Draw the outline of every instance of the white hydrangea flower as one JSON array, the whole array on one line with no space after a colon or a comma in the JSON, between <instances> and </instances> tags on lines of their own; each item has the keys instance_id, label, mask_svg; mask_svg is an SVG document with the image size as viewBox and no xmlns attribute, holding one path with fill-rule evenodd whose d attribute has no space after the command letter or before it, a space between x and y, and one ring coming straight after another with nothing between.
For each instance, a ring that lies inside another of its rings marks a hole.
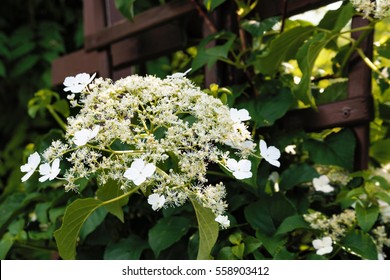
<instances>
[{"instance_id":1,"label":"white hydrangea flower","mask_svg":"<svg viewBox=\"0 0 390 280\"><path fill-rule=\"evenodd\" d=\"M166 201L166 199L164 195L154 194L150 194L148 198L148 203L153 207L151 208L155 211L158 210L163 207Z\"/></svg>"},{"instance_id":2,"label":"white hydrangea flower","mask_svg":"<svg viewBox=\"0 0 390 280\"><path fill-rule=\"evenodd\" d=\"M327 254L332 252L333 250L332 244L333 242L331 237L327 236L320 239L316 239L312 241L313 247L317 250L316 253L316 254L321 255Z\"/></svg>"},{"instance_id":3,"label":"white hydrangea flower","mask_svg":"<svg viewBox=\"0 0 390 280\"><path fill-rule=\"evenodd\" d=\"M380 200L378 200L379 209L382 217L383 222L390 222L390 206L387 202Z\"/></svg>"},{"instance_id":4,"label":"white hydrangea flower","mask_svg":"<svg viewBox=\"0 0 390 280\"><path fill-rule=\"evenodd\" d=\"M50 165L49 163L42 164L39 169L40 176L41 175L42 175L39 179L40 182L43 182L49 180L53 180L60 172L61 171L59 167L60 165L60 161L58 158L54 160L51 166Z\"/></svg>"},{"instance_id":5,"label":"white hydrangea flower","mask_svg":"<svg viewBox=\"0 0 390 280\"><path fill-rule=\"evenodd\" d=\"M312 181L314 187L316 191L320 191L325 193L329 193L333 191L334 191L334 187L333 187L329 184L330 180L329 179L326 175L323 175L318 178L314 178Z\"/></svg>"},{"instance_id":6,"label":"white hydrangea flower","mask_svg":"<svg viewBox=\"0 0 390 280\"><path fill-rule=\"evenodd\" d=\"M264 140L260 140L259 144L260 150L260 154L266 161L272 165L277 166L275 167L280 167L280 162L277 160L279 159L281 155L280 150L273 146L267 147L267 145L265 141Z\"/></svg>"},{"instance_id":7,"label":"white hydrangea flower","mask_svg":"<svg viewBox=\"0 0 390 280\"><path fill-rule=\"evenodd\" d=\"M230 225L230 219L229 221L228 216L224 215L218 215L215 219L215 221L219 223L220 224L222 228L228 228Z\"/></svg>"},{"instance_id":8,"label":"white hydrangea flower","mask_svg":"<svg viewBox=\"0 0 390 280\"><path fill-rule=\"evenodd\" d=\"M238 110L234 108L231 108L229 112L230 112L231 119L235 122L239 123L240 122L250 120L251 118L248 111L246 109L242 109Z\"/></svg>"},{"instance_id":9,"label":"white hydrangea flower","mask_svg":"<svg viewBox=\"0 0 390 280\"><path fill-rule=\"evenodd\" d=\"M251 166L251 162L248 160L241 160L237 162L235 159L228 159L227 161L227 165L228 169L232 172L233 176L237 179L245 179L250 178L252 177Z\"/></svg>"},{"instance_id":10,"label":"white hydrangea flower","mask_svg":"<svg viewBox=\"0 0 390 280\"><path fill-rule=\"evenodd\" d=\"M96 73L94 73L91 77L89 74L85 73L81 73L74 76L70 76L65 78L63 85L65 86L64 91L70 91L73 93L80 93L88 84L92 82L96 75Z\"/></svg>"},{"instance_id":11,"label":"white hydrangea flower","mask_svg":"<svg viewBox=\"0 0 390 280\"><path fill-rule=\"evenodd\" d=\"M138 186L139 185L146 181L147 178L151 177L154 173L156 169L156 167L153 163L149 163L145 164L145 162L141 159L137 159L132 162L130 169L129 167L123 175L126 178L134 182L134 184Z\"/></svg>"},{"instance_id":12,"label":"white hydrangea flower","mask_svg":"<svg viewBox=\"0 0 390 280\"><path fill-rule=\"evenodd\" d=\"M100 127L101 126L95 126L94 129L83 129L79 131L75 132L74 138L73 141L77 146L83 146L91 140L96 137L99 131Z\"/></svg>"},{"instance_id":13,"label":"white hydrangea flower","mask_svg":"<svg viewBox=\"0 0 390 280\"><path fill-rule=\"evenodd\" d=\"M175 79L176 78L184 78L192 69L193 68L189 68L189 69L184 72L185 73L179 72L175 73L171 75L168 75L167 78Z\"/></svg>"},{"instance_id":14,"label":"white hydrangea flower","mask_svg":"<svg viewBox=\"0 0 390 280\"><path fill-rule=\"evenodd\" d=\"M35 152L28 157L27 163L21 166L20 168L21 172L27 172L21 179L22 182L24 182L30 178L37 168L39 166L41 159L38 153L36 152Z\"/></svg>"}]
</instances>

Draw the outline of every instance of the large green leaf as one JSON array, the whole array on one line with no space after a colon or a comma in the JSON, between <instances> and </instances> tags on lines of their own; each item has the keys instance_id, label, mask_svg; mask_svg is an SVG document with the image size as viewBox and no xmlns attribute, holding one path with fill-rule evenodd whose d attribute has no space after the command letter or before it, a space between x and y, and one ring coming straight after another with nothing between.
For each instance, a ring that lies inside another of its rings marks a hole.
<instances>
[{"instance_id":1,"label":"large green leaf","mask_svg":"<svg viewBox=\"0 0 390 280\"><path fill-rule=\"evenodd\" d=\"M268 236L275 234L277 229L282 222L288 217L296 214L296 211L294 207L291 203L283 194L278 193L271 196L266 196L260 200L249 205L245 209L245 218L254 229L258 229Z\"/></svg>"},{"instance_id":2,"label":"large green leaf","mask_svg":"<svg viewBox=\"0 0 390 280\"><path fill-rule=\"evenodd\" d=\"M379 162L383 164L385 164L390 163L390 139L383 139L385 140L380 140L375 142L370 148L370 156L372 157Z\"/></svg>"},{"instance_id":3,"label":"large green leaf","mask_svg":"<svg viewBox=\"0 0 390 280\"><path fill-rule=\"evenodd\" d=\"M39 56L34 54L33 54L25 57L24 57L18 61L12 69L10 73L10 76L14 78L23 74L27 71L31 69L39 60Z\"/></svg>"},{"instance_id":4,"label":"large green leaf","mask_svg":"<svg viewBox=\"0 0 390 280\"><path fill-rule=\"evenodd\" d=\"M84 199L78 199L76 200L68 206L65 212L62 225L54 234L57 244L59 251L60 256L64 259L75 259L76 255L76 244L79 233L82 226L87 219L98 207L102 206L103 202L99 200L92 198L88 198Z\"/></svg>"},{"instance_id":5,"label":"large green leaf","mask_svg":"<svg viewBox=\"0 0 390 280\"><path fill-rule=\"evenodd\" d=\"M293 28L286 31L281 34L270 43L269 50L266 55L259 57L256 65L257 70L264 74L272 75L276 73L279 68L280 64L285 61L292 59L295 55L298 49L307 38L311 35L314 30L314 26L299 26L294 28Z\"/></svg>"},{"instance_id":6,"label":"large green leaf","mask_svg":"<svg viewBox=\"0 0 390 280\"><path fill-rule=\"evenodd\" d=\"M136 260L140 259L142 252L149 247L147 241L143 240L138 236L133 234L125 238L120 240L116 243L110 243L106 248L104 254L104 260Z\"/></svg>"},{"instance_id":7,"label":"large green leaf","mask_svg":"<svg viewBox=\"0 0 390 280\"><path fill-rule=\"evenodd\" d=\"M296 215L288 217L281 223L281 224L278 229L276 234L284 234L297 229L310 229L310 225L306 222L302 216L303 215Z\"/></svg>"},{"instance_id":8,"label":"large green leaf","mask_svg":"<svg viewBox=\"0 0 390 280\"><path fill-rule=\"evenodd\" d=\"M299 49L296 56L298 63L300 69L302 73L302 77L299 84L293 89L295 96L304 103L310 105L315 106L315 101L312 94L311 87L311 80L313 68L316 60L321 51L332 39L331 34L327 33L318 33L315 35L306 42Z\"/></svg>"},{"instance_id":9,"label":"large green leaf","mask_svg":"<svg viewBox=\"0 0 390 280\"><path fill-rule=\"evenodd\" d=\"M14 241L14 237L12 234L8 233L4 234L0 242L0 260L4 260L6 257L9 251L13 245Z\"/></svg>"},{"instance_id":10,"label":"large green leaf","mask_svg":"<svg viewBox=\"0 0 390 280\"><path fill-rule=\"evenodd\" d=\"M150 246L157 258L160 252L169 247L181 239L187 232L190 226L190 220L184 217L170 216L172 217L163 218L158 221L157 224L152 227L149 231L148 238Z\"/></svg>"},{"instance_id":11,"label":"large green leaf","mask_svg":"<svg viewBox=\"0 0 390 280\"><path fill-rule=\"evenodd\" d=\"M91 233L104 221L106 217L108 212L107 211L104 207L100 207L95 210L87 219L82 226L82 227L79 234L81 240L85 240L86 237Z\"/></svg>"},{"instance_id":12,"label":"large green leaf","mask_svg":"<svg viewBox=\"0 0 390 280\"><path fill-rule=\"evenodd\" d=\"M363 231L367 232L370 230L377 220L379 213L379 207L375 205L374 205L367 207L362 206L360 203L357 203L355 208L356 212L356 215L359 226L361 227Z\"/></svg>"},{"instance_id":13,"label":"large green leaf","mask_svg":"<svg viewBox=\"0 0 390 280\"><path fill-rule=\"evenodd\" d=\"M301 164L297 165L293 165L291 166L282 173L280 181L280 186L282 190L289 190L293 188L293 187L303 183L310 182L313 180L311 179L318 177L318 172L311 165L305 164Z\"/></svg>"},{"instance_id":14,"label":"large green leaf","mask_svg":"<svg viewBox=\"0 0 390 280\"><path fill-rule=\"evenodd\" d=\"M104 185L99 187L98 191L97 192L97 196L100 200L105 201L118 197L123 194L123 192L118 185L114 180L110 180ZM123 198L112 203L105 205L106 210L115 216L121 221L124 222L123 206L127 204L129 199L129 197L127 196Z\"/></svg>"},{"instance_id":15,"label":"large green leaf","mask_svg":"<svg viewBox=\"0 0 390 280\"><path fill-rule=\"evenodd\" d=\"M354 9L351 3L347 1L347 4L343 6L336 10L329 10L325 15L318 25L318 27L325 29L331 30L334 33L340 32L343 27L350 21L354 13Z\"/></svg>"},{"instance_id":16,"label":"large green leaf","mask_svg":"<svg viewBox=\"0 0 390 280\"><path fill-rule=\"evenodd\" d=\"M289 89L284 88L277 95L264 98L260 98L242 103L241 106L247 109L252 118L257 128L262 127L272 126L275 122L277 120L284 116L294 103L294 100L291 93Z\"/></svg>"},{"instance_id":17,"label":"large green leaf","mask_svg":"<svg viewBox=\"0 0 390 280\"><path fill-rule=\"evenodd\" d=\"M304 142L304 147L309 153L311 158L314 162L318 164L331 165L336 165L352 171L353 167L355 146L355 138L352 132L347 129L345 129L337 133L333 133L328 136L322 141L311 139Z\"/></svg>"},{"instance_id":18,"label":"large green leaf","mask_svg":"<svg viewBox=\"0 0 390 280\"><path fill-rule=\"evenodd\" d=\"M209 259L211 258L210 254L218 237L219 229L218 224L215 220L215 214L209 209L204 207L192 198L191 201L195 210L196 215L198 223L199 233L199 248L198 252L197 259Z\"/></svg>"},{"instance_id":19,"label":"large green leaf","mask_svg":"<svg viewBox=\"0 0 390 280\"><path fill-rule=\"evenodd\" d=\"M378 253L375 244L370 236L366 233L356 230L355 230L348 233L339 243L349 251L359 256L364 259L376 260L378 257Z\"/></svg>"},{"instance_id":20,"label":"large green leaf","mask_svg":"<svg viewBox=\"0 0 390 280\"><path fill-rule=\"evenodd\" d=\"M195 71L205 65L209 68L213 66L219 59L223 59L228 57L229 52L236 37L234 33L221 32L216 34L211 35L203 39L198 46L196 55L192 63L192 71ZM218 40L219 42L223 41L225 42L214 47L206 47L212 40Z\"/></svg>"}]
</instances>

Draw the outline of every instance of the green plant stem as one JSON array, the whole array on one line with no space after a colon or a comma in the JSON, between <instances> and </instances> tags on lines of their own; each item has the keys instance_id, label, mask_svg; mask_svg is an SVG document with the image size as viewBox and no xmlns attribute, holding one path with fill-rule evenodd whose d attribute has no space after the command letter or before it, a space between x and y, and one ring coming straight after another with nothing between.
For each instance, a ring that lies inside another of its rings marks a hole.
<instances>
[{"instance_id":1,"label":"green plant stem","mask_svg":"<svg viewBox=\"0 0 390 280\"><path fill-rule=\"evenodd\" d=\"M56 112L51 105L47 105L46 107L47 109L53 117L61 127L65 132L66 130L66 125L65 123L61 118Z\"/></svg>"},{"instance_id":2,"label":"green plant stem","mask_svg":"<svg viewBox=\"0 0 390 280\"><path fill-rule=\"evenodd\" d=\"M356 50L360 56L366 64L369 68L370 67L372 71L376 73L386 81L386 83L390 84L390 80L384 75L379 70L376 66L364 53L362 49L358 48Z\"/></svg>"},{"instance_id":3,"label":"green plant stem","mask_svg":"<svg viewBox=\"0 0 390 280\"><path fill-rule=\"evenodd\" d=\"M120 200L138 191L141 187L142 186L138 186L134 188L129 191L130 192L124 193L124 194L109 200L105 201L103 201L101 205L98 207L109 204L116 201Z\"/></svg>"}]
</instances>

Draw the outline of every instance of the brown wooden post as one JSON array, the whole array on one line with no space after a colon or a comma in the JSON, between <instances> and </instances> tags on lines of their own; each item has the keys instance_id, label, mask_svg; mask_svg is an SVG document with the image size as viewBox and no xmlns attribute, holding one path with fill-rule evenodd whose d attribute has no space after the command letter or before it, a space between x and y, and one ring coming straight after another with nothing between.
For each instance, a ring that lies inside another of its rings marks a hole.
<instances>
[{"instance_id":1,"label":"brown wooden post","mask_svg":"<svg viewBox=\"0 0 390 280\"><path fill-rule=\"evenodd\" d=\"M372 98L371 91L371 70L359 55L355 54L351 58L349 66L348 98L363 97ZM355 153L355 169L360 170L368 168L369 158L369 147L370 141L369 137L370 133L370 128L369 121L360 125L352 127L357 140L357 145ZM363 49L364 54L371 59L373 50L373 32L370 32L361 43L359 47ZM352 21L352 29L368 25L369 21L361 17L354 17ZM357 40L363 35L365 31L361 31L357 32L353 32L351 36ZM373 116L373 108L371 108L370 117L372 120Z\"/></svg>"}]
</instances>

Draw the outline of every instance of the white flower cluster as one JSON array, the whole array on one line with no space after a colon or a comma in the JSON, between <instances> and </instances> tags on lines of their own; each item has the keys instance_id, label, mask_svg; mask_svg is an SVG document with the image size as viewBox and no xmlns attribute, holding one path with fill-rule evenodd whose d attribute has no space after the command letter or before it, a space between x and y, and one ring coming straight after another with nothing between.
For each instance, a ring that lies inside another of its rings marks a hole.
<instances>
[{"instance_id":1,"label":"white flower cluster","mask_svg":"<svg viewBox=\"0 0 390 280\"><path fill-rule=\"evenodd\" d=\"M147 200L154 210L169 206L180 206L189 198L195 198L205 207L209 208L216 214L216 221L226 228L231 224L224 214L227 206L225 199L226 192L223 183L213 185L207 184L206 173L210 164L222 166L238 179L246 179L252 177L251 162L248 158L254 151L256 146L251 139L251 135L244 121L251 119L246 109L230 109L219 100L203 92L185 77L186 72L162 79L152 76L143 77L135 75L114 82L108 79L97 78L92 82L94 77L84 73L73 77L67 77L64 82L67 91L80 94L76 99L75 95L67 96L73 107L80 107L79 113L73 117L69 117L64 143L57 140L41 155L47 163L40 169L43 179L54 179L58 174L60 160L66 160L69 167L64 173L65 190L77 190L77 179L95 176L100 184L104 184L111 180L116 181L124 192L139 186L145 194L152 193ZM280 151L260 140L260 156L273 165L279 166ZM27 173L23 178L24 182L36 170L39 156L36 152L26 165L22 166L22 171ZM51 168L48 162L53 162Z\"/></svg>"},{"instance_id":2,"label":"white flower cluster","mask_svg":"<svg viewBox=\"0 0 390 280\"><path fill-rule=\"evenodd\" d=\"M372 16L378 19L382 19L390 16L390 2L387 0L378 0L374 1L370 0L350 0L353 5L357 11L363 13L364 17L368 17Z\"/></svg>"}]
</instances>

